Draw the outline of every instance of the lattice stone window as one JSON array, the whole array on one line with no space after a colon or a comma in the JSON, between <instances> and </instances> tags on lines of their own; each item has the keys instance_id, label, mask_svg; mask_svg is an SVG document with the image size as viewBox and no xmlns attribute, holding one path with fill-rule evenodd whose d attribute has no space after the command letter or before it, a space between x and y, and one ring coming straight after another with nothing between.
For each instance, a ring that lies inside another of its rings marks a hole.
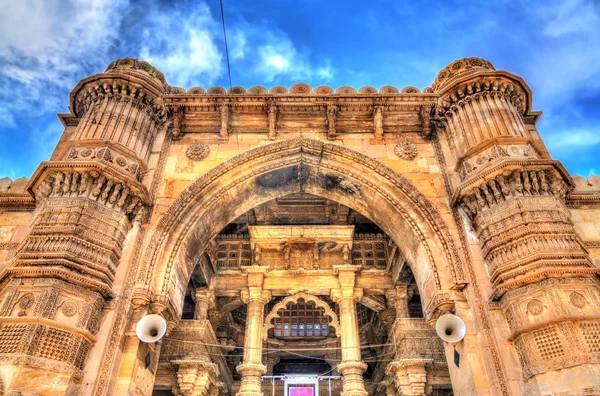
<instances>
[{"instance_id":1,"label":"lattice stone window","mask_svg":"<svg viewBox=\"0 0 600 396\"><path fill-rule=\"evenodd\" d=\"M227 269L228 268L237 268L241 266L249 266L251 263L252 252L250 243L246 240L219 240L216 254L217 268Z\"/></svg>"},{"instance_id":2,"label":"lattice stone window","mask_svg":"<svg viewBox=\"0 0 600 396\"><path fill-rule=\"evenodd\" d=\"M386 241L384 236L380 234L357 234L353 242L352 255L352 264L357 265L361 265L364 267L368 267L385 268L387 263Z\"/></svg>"},{"instance_id":3,"label":"lattice stone window","mask_svg":"<svg viewBox=\"0 0 600 396\"><path fill-rule=\"evenodd\" d=\"M533 332L537 346L540 355L544 360L556 358L564 355L564 351L560 341L559 337L555 328L548 328Z\"/></svg>"},{"instance_id":4,"label":"lattice stone window","mask_svg":"<svg viewBox=\"0 0 600 396\"><path fill-rule=\"evenodd\" d=\"M278 338L285 339L312 338L324 338L329 336L330 332L329 326L330 318L324 315L324 309L320 307L316 307L313 302L305 302L302 298L296 303L289 304L286 308L279 311L278 316L274 320L274 336Z\"/></svg>"},{"instance_id":5,"label":"lattice stone window","mask_svg":"<svg viewBox=\"0 0 600 396\"><path fill-rule=\"evenodd\" d=\"M587 344L589 352L600 352L600 323L582 323L581 328L583 337Z\"/></svg>"}]
</instances>

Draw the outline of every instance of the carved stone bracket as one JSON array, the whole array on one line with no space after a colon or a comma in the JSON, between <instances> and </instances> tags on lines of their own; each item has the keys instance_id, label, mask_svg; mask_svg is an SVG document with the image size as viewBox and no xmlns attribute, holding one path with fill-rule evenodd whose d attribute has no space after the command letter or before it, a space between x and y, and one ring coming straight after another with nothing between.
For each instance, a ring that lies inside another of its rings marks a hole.
<instances>
[{"instance_id":1,"label":"carved stone bracket","mask_svg":"<svg viewBox=\"0 0 600 396\"><path fill-rule=\"evenodd\" d=\"M92 162L88 164L65 162L44 162L36 171L30 181L27 188L36 198L38 202L50 197L73 198L87 198L102 204L111 209L125 214L132 222L143 207L149 205L149 199L147 189L134 178L115 171L105 165Z\"/></svg>"}]
</instances>

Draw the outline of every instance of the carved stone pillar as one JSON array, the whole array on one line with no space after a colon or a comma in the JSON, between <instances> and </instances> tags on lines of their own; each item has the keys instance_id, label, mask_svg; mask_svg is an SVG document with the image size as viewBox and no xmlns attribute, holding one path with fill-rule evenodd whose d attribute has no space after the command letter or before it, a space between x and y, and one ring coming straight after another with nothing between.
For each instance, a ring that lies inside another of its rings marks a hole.
<instances>
[{"instance_id":1,"label":"carved stone pillar","mask_svg":"<svg viewBox=\"0 0 600 396\"><path fill-rule=\"evenodd\" d=\"M340 287L336 290L332 290L331 295L332 299L338 304L340 313L341 341L341 348L342 361L337 367L338 371L343 375L343 387L342 396L367 396L362 375L368 366L361 360L360 339L358 328L358 320L356 310L356 303L362 296L362 289L355 289L355 273L358 269L357 266L347 265L335 266L338 276Z\"/></svg>"},{"instance_id":2,"label":"carved stone pillar","mask_svg":"<svg viewBox=\"0 0 600 396\"><path fill-rule=\"evenodd\" d=\"M336 125L336 121L338 110L339 110L337 106L333 104L329 104L327 108L327 119L328 127L327 136L329 140L335 140L337 137Z\"/></svg>"},{"instance_id":3,"label":"carved stone pillar","mask_svg":"<svg viewBox=\"0 0 600 396\"><path fill-rule=\"evenodd\" d=\"M408 285L399 285L391 290L387 290L385 295L386 297L388 307L395 309L395 318L405 318L409 317L408 304Z\"/></svg>"},{"instance_id":4,"label":"carved stone pillar","mask_svg":"<svg viewBox=\"0 0 600 396\"><path fill-rule=\"evenodd\" d=\"M220 135L222 139L224 139L228 138L229 132L228 133L229 115L229 107L225 104L223 104L220 109L221 119Z\"/></svg>"},{"instance_id":5,"label":"carved stone pillar","mask_svg":"<svg viewBox=\"0 0 600 396\"><path fill-rule=\"evenodd\" d=\"M208 310L214 308L215 308L215 298L214 293L210 290L206 288L199 288L195 290L194 298L195 302L195 311L194 318L197 320L208 320Z\"/></svg>"},{"instance_id":6,"label":"carved stone pillar","mask_svg":"<svg viewBox=\"0 0 600 396\"><path fill-rule=\"evenodd\" d=\"M374 130L374 136L375 140L379 140L379 141L383 140L384 131L383 130L383 106L374 106L373 116Z\"/></svg>"},{"instance_id":7,"label":"carved stone pillar","mask_svg":"<svg viewBox=\"0 0 600 396\"><path fill-rule=\"evenodd\" d=\"M207 396L215 393L210 393L211 388L215 388L217 385L216 378L219 374L217 366L211 363L199 360L176 360L171 362L177 366L177 378L179 386L179 391L182 396Z\"/></svg>"},{"instance_id":8,"label":"carved stone pillar","mask_svg":"<svg viewBox=\"0 0 600 396\"><path fill-rule=\"evenodd\" d=\"M394 380L391 378L386 378L385 380L381 382L381 386L385 389L385 395L388 396L397 396L396 389L394 384Z\"/></svg>"},{"instance_id":9,"label":"carved stone pillar","mask_svg":"<svg viewBox=\"0 0 600 396\"><path fill-rule=\"evenodd\" d=\"M247 305L247 311L243 362L235 368L242 377L238 396L262 396L261 385L261 376L265 374L267 369L262 362L262 356L264 309L265 304L270 301L271 296L270 292L262 290L264 277L265 267L250 267L245 270L248 272L248 289L243 291L242 295L242 299Z\"/></svg>"},{"instance_id":10,"label":"carved stone pillar","mask_svg":"<svg viewBox=\"0 0 600 396\"><path fill-rule=\"evenodd\" d=\"M407 396L422 396L426 394L425 389L427 381L427 375L426 364L430 364L431 360L423 360L415 359L408 361L393 362L388 366L387 373L388 375L392 375L401 394Z\"/></svg>"},{"instance_id":11,"label":"carved stone pillar","mask_svg":"<svg viewBox=\"0 0 600 396\"><path fill-rule=\"evenodd\" d=\"M80 82L71 94L71 108L78 123L75 129L65 134L51 161L43 162L31 178L27 189L36 198L37 206L29 233L0 281L0 342L3 346L0 362L12 366L8 390L44 394L43 384L54 383L53 393L77 391L88 352L95 342L102 310L106 300L114 297L113 286L125 239L135 219L140 217L150 202L148 191L142 183L154 138L166 122L166 112L159 99L166 91L166 84L160 72L148 64L130 58L111 63L105 73L90 77Z\"/></svg>"},{"instance_id":12,"label":"carved stone pillar","mask_svg":"<svg viewBox=\"0 0 600 396\"><path fill-rule=\"evenodd\" d=\"M223 383L221 382L216 382L215 384L210 387L208 395L211 396L218 396L222 393L221 392L225 387Z\"/></svg>"},{"instance_id":13,"label":"carved stone pillar","mask_svg":"<svg viewBox=\"0 0 600 396\"><path fill-rule=\"evenodd\" d=\"M275 140L277 135L276 129L277 113L277 108L276 103L272 102L268 104L268 115L269 129L268 136L269 140Z\"/></svg>"},{"instance_id":14,"label":"carved stone pillar","mask_svg":"<svg viewBox=\"0 0 600 396\"><path fill-rule=\"evenodd\" d=\"M507 320L509 335L521 364L522 382L514 385L534 393L545 393L543 385L564 393L591 387L597 381L591 373L590 363L598 370L597 348L588 341L600 318L600 290L597 277L598 272L575 230L565 203L565 196L572 187L572 180L559 162L550 159L534 127L538 114L531 111L531 91L521 79L503 71L496 71L489 62L476 58L458 60L440 72L432 88L441 95L436 108L438 121L443 125L456 159L455 168L461 181L454 189L453 199L470 219L481 243L482 257L490 275L492 304L501 309ZM514 378L512 360L505 356L505 370ZM558 372L578 379L567 384L559 378ZM499 328L493 329L502 342L507 338L506 331Z\"/></svg>"}]
</instances>

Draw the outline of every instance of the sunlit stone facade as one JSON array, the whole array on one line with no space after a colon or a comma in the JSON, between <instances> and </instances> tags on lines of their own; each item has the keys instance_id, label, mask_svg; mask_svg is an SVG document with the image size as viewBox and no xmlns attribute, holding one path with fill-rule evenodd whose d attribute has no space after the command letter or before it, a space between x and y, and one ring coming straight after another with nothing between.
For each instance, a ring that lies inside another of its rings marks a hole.
<instances>
[{"instance_id":1,"label":"sunlit stone facade","mask_svg":"<svg viewBox=\"0 0 600 396\"><path fill-rule=\"evenodd\" d=\"M535 127L541 113L532 110L531 91L522 79L476 57L458 60L441 70L429 88L315 87L300 82L289 88L181 88L168 85L163 74L146 62L125 58L111 63L105 72L82 80L70 94L70 113L58 115L66 128L49 161L43 162L29 180L0 179L0 389L8 395L281 395L298 387L325 395L600 395L600 178L571 177L549 154ZM466 322L467 336L454 346L441 342L433 327L439 316L452 311ZM136 322L149 313L160 314L168 323L167 335L158 343L141 343L135 335Z\"/></svg>"}]
</instances>

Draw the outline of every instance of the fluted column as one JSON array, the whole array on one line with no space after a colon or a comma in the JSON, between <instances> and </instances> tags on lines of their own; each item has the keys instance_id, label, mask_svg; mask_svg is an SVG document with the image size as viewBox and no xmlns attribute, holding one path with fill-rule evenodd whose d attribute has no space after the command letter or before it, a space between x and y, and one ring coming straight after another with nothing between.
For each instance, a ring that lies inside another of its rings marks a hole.
<instances>
[{"instance_id":1,"label":"fluted column","mask_svg":"<svg viewBox=\"0 0 600 396\"><path fill-rule=\"evenodd\" d=\"M342 361L337 367L338 371L343 375L343 387L342 396L367 396L362 375L368 366L361 359L360 340L356 307L356 303L362 296L362 289L355 288L355 272L359 269L357 266L345 265L335 267L335 269L338 273L338 277L340 286L338 290L332 290L331 297L338 304L340 313Z\"/></svg>"},{"instance_id":2,"label":"fluted column","mask_svg":"<svg viewBox=\"0 0 600 396\"><path fill-rule=\"evenodd\" d=\"M242 292L242 299L247 305L247 310L243 362L235 368L242 377L238 396L262 396L261 385L261 376L265 374L267 370L266 366L262 362L263 328L265 304L270 300L271 296L269 292L262 289L266 267L250 267L247 269L248 275L248 288Z\"/></svg>"}]
</instances>

